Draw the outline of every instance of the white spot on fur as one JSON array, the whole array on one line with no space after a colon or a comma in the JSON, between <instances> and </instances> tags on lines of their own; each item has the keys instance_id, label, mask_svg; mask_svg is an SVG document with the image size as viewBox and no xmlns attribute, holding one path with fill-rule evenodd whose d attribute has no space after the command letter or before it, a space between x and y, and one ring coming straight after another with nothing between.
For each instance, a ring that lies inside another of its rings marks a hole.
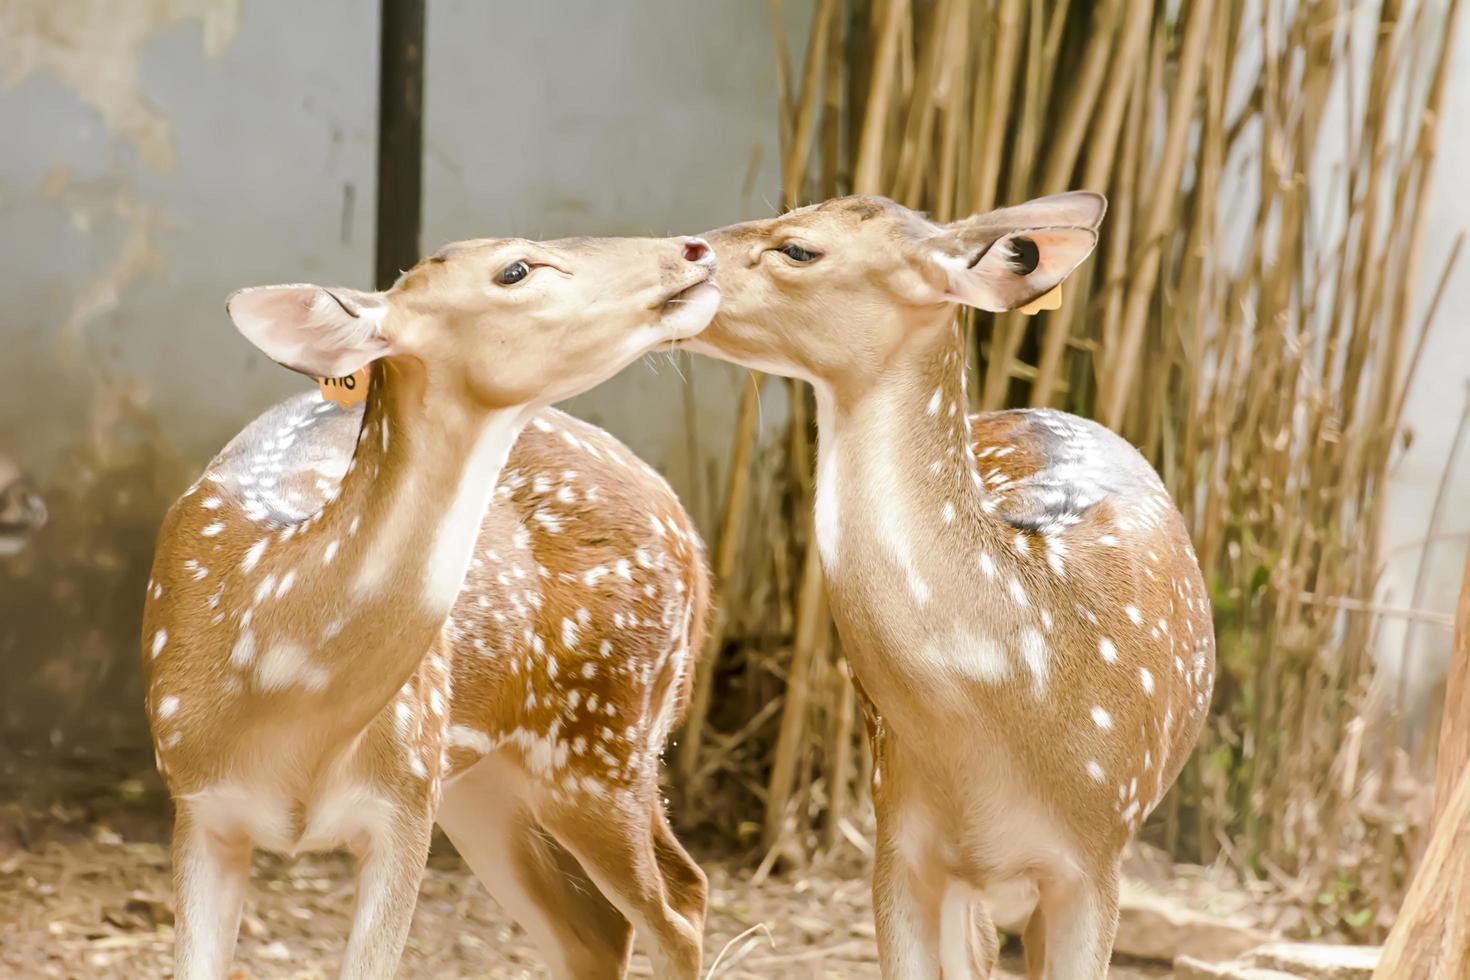
<instances>
[{"instance_id":1,"label":"white spot on fur","mask_svg":"<svg viewBox=\"0 0 1470 980\"><path fill-rule=\"evenodd\" d=\"M309 651L302 645L290 642L282 642L274 645L260 658L256 668L256 680L261 689L268 692L281 690L298 685L314 692L324 690L329 680L329 674L325 668L311 662Z\"/></svg>"},{"instance_id":2,"label":"white spot on fur","mask_svg":"<svg viewBox=\"0 0 1470 980\"><path fill-rule=\"evenodd\" d=\"M1091 716L1098 729L1107 730L1112 728L1112 719L1109 713L1105 709L1100 706L1094 706L1091 710Z\"/></svg>"},{"instance_id":3,"label":"white spot on fur","mask_svg":"<svg viewBox=\"0 0 1470 980\"><path fill-rule=\"evenodd\" d=\"M256 651L253 630L243 629L232 649L231 658L232 665L242 669L248 667L254 660Z\"/></svg>"},{"instance_id":4,"label":"white spot on fur","mask_svg":"<svg viewBox=\"0 0 1470 980\"><path fill-rule=\"evenodd\" d=\"M177 696L170 695L161 699L158 706L157 712L159 720L166 720L172 717L177 711L180 702Z\"/></svg>"},{"instance_id":5,"label":"white spot on fur","mask_svg":"<svg viewBox=\"0 0 1470 980\"><path fill-rule=\"evenodd\" d=\"M247 573L253 570L260 560L270 541L269 537L263 537L254 544L247 552L241 564L242 571Z\"/></svg>"},{"instance_id":6,"label":"white spot on fur","mask_svg":"<svg viewBox=\"0 0 1470 980\"><path fill-rule=\"evenodd\" d=\"M158 629L154 635L151 646L151 656L156 657L160 654L166 644L168 635L166 629Z\"/></svg>"},{"instance_id":7,"label":"white spot on fur","mask_svg":"<svg viewBox=\"0 0 1470 980\"><path fill-rule=\"evenodd\" d=\"M1118 658L1118 652L1113 642L1108 637L1101 637L1098 644L1100 654L1107 663L1115 663Z\"/></svg>"},{"instance_id":8,"label":"white spot on fur","mask_svg":"<svg viewBox=\"0 0 1470 980\"><path fill-rule=\"evenodd\" d=\"M1020 651L1022 659L1032 676L1034 690L1037 697L1042 697L1045 693L1049 670L1049 650L1041 633L1032 627L1021 632Z\"/></svg>"}]
</instances>

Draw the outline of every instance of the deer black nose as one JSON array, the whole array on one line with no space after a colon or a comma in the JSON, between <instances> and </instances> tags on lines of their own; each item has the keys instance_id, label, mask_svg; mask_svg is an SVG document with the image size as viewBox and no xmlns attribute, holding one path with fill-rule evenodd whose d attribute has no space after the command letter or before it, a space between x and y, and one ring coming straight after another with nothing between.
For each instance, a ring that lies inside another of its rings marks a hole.
<instances>
[{"instance_id":1,"label":"deer black nose","mask_svg":"<svg viewBox=\"0 0 1470 980\"><path fill-rule=\"evenodd\" d=\"M683 258L689 262L708 267L712 267L716 261L714 253L708 243L700 238L692 237L685 240L683 252Z\"/></svg>"}]
</instances>

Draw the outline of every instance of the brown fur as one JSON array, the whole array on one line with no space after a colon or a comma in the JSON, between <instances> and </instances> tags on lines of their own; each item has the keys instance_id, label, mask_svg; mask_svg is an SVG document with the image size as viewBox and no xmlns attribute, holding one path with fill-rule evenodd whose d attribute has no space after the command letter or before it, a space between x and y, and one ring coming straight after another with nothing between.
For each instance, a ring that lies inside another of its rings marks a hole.
<instances>
[{"instance_id":1,"label":"brown fur","mask_svg":"<svg viewBox=\"0 0 1470 980\"><path fill-rule=\"evenodd\" d=\"M236 294L230 313L243 333L284 362L354 367L374 357L367 409L349 412L304 395L269 411L234 439L168 513L159 535L142 636L150 721L161 771L179 806L175 834L179 977L221 974L233 947L249 850L347 846L359 858L359 899L343 975L388 976L404 942L437 808L456 814L451 834L486 873L511 860L519 873L501 880L524 915L552 914L524 896L555 896L586 917L542 936L563 970L628 947L630 919L671 975L694 977L699 967L704 878L668 833L657 788L659 752L689 690L690 652L702 640L708 586L699 539L664 481L602 431L536 405L591 386L660 340L692 328L689 310L712 309L708 294L684 308L667 300L708 280L710 263L686 240L586 240L554 243L471 241L419 265L386 294L282 286ZM488 783L474 772L503 774L487 799L510 816L481 822L454 795L484 803ZM490 286L498 269L517 259L537 264L524 285ZM580 862L598 888L573 901L563 873ZM599 582L585 576L600 561L616 566ZM575 751L576 738L596 739L595 751Z\"/></svg>"},{"instance_id":2,"label":"brown fur","mask_svg":"<svg viewBox=\"0 0 1470 980\"><path fill-rule=\"evenodd\" d=\"M722 310L690 348L813 382L818 404L817 535L833 611L860 695L873 754L878 833L874 896L881 964L888 978L987 976L995 939L986 904L1004 889L1028 889L1035 904L1026 933L1029 974L1048 978L1103 977L1116 920L1118 864L1123 847L1175 777L1200 730L1214 674L1208 595L1181 519L1152 470L1131 446L1099 426L1053 411L968 415L963 342L952 307L959 296L986 309L1012 309L1052 289L1092 248L1103 209L1096 195L1062 195L941 226L881 198L844 199L708 234L721 257ZM819 258L802 262L780 252L793 241ZM1009 929L1017 916L989 909Z\"/></svg>"}]
</instances>

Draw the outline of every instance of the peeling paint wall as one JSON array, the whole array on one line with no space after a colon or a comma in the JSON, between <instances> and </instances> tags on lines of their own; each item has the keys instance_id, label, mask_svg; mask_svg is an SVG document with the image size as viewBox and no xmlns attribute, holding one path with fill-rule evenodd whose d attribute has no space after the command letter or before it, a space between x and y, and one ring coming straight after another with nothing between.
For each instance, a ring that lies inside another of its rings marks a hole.
<instances>
[{"instance_id":1,"label":"peeling paint wall","mask_svg":"<svg viewBox=\"0 0 1470 980\"><path fill-rule=\"evenodd\" d=\"M367 287L371 275L378 5L344 0L11 0L0 5L0 133L0 297L0 444L52 489L54 521L24 560L0 568L0 732L70 739L84 720L128 732L140 725L136 624L153 532L167 500L246 420L306 382L262 358L230 328L221 311L226 292L243 284L307 280ZM776 82L765 7L656 0L511 5L435 0L429 14L425 247L470 235L662 234L691 232L768 212L777 193ZM567 407L606 425L669 475L700 512L694 478L725 454L737 374L723 367L652 360ZM701 460L686 453L685 378L693 385ZM811 5L794 2L786 14L798 45Z\"/></svg>"}]
</instances>

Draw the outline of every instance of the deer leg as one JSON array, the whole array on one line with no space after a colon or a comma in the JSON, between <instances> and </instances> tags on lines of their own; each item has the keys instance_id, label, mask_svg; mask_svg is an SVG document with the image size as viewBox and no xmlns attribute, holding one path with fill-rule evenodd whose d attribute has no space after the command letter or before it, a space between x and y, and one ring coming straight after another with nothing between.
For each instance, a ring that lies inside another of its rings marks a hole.
<instances>
[{"instance_id":1,"label":"deer leg","mask_svg":"<svg viewBox=\"0 0 1470 980\"><path fill-rule=\"evenodd\" d=\"M989 980L998 954L998 937L985 905L967 885L951 878L942 896L939 938L943 980Z\"/></svg>"},{"instance_id":2,"label":"deer leg","mask_svg":"<svg viewBox=\"0 0 1470 980\"><path fill-rule=\"evenodd\" d=\"M1022 936L1023 951L1027 980L1039 980L1043 976L1046 960L1046 943L1045 916L1039 902L1028 918Z\"/></svg>"},{"instance_id":3,"label":"deer leg","mask_svg":"<svg viewBox=\"0 0 1470 980\"><path fill-rule=\"evenodd\" d=\"M591 881L574 857L539 826L522 796L509 789L516 776L497 760L485 759L446 787L437 820L480 881L511 917L524 928L558 980L625 977L631 951L632 927Z\"/></svg>"},{"instance_id":4,"label":"deer leg","mask_svg":"<svg viewBox=\"0 0 1470 980\"><path fill-rule=\"evenodd\" d=\"M874 913L881 974L890 980L939 980L941 973L939 954L942 896L929 875L911 861L894 820L884 820L880 810L873 882Z\"/></svg>"},{"instance_id":5,"label":"deer leg","mask_svg":"<svg viewBox=\"0 0 1470 980\"><path fill-rule=\"evenodd\" d=\"M1043 980L1106 978L1118 921L1119 891L1119 871L1115 865L1092 875L1042 879L1039 883L1039 904L1028 923L1024 938L1028 977ZM1034 944L1041 948L1033 953Z\"/></svg>"},{"instance_id":6,"label":"deer leg","mask_svg":"<svg viewBox=\"0 0 1470 980\"><path fill-rule=\"evenodd\" d=\"M984 903L978 901L971 904L973 919L975 961L978 967L978 977L988 980L994 971L999 953L999 935Z\"/></svg>"},{"instance_id":7,"label":"deer leg","mask_svg":"<svg viewBox=\"0 0 1470 980\"><path fill-rule=\"evenodd\" d=\"M405 805L383 831L353 849L357 860L357 895L352 927L340 976L354 980L394 977L408 934L429 849L432 827L432 817L411 812Z\"/></svg>"},{"instance_id":8,"label":"deer leg","mask_svg":"<svg viewBox=\"0 0 1470 980\"><path fill-rule=\"evenodd\" d=\"M604 798L597 807L555 803L543 806L538 814L546 827L581 863L601 891L630 923L650 956L656 977L678 980L697 979L702 961L702 936L700 930L673 905L660 863L649 811L656 803L617 793L627 803L612 803L613 797Z\"/></svg>"},{"instance_id":9,"label":"deer leg","mask_svg":"<svg viewBox=\"0 0 1470 980\"><path fill-rule=\"evenodd\" d=\"M243 835L219 836L192 819L186 804L180 801L173 836L173 875L176 898L175 976L181 980L216 980L225 976L234 953L250 866L251 842Z\"/></svg>"},{"instance_id":10,"label":"deer leg","mask_svg":"<svg viewBox=\"0 0 1470 980\"><path fill-rule=\"evenodd\" d=\"M652 821L652 830L656 857L670 903L687 920L697 933L702 935L707 908L708 890L707 876L682 846L670 827L664 809L655 805Z\"/></svg>"}]
</instances>

